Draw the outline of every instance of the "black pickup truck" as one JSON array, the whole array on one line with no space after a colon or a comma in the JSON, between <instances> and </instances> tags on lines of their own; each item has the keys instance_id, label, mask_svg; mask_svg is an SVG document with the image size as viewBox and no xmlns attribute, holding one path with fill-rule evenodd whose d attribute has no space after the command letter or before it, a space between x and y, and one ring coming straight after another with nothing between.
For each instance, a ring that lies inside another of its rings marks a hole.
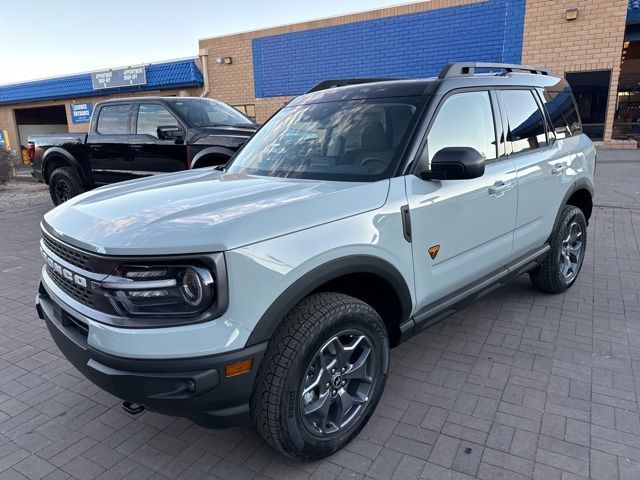
<instances>
[{"instance_id":1,"label":"black pickup truck","mask_svg":"<svg viewBox=\"0 0 640 480\"><path fill-rule=\"evenodd\" d=\"M32 160L32 176L48 184L52 200L57 205L88 189L105 184L168 172L225 164L257 129L256 124L232 107L220 101L195 97L146 97L109 100L98 103L92 117L88 134L37 135L29 137L29 147Z\"/></svg>"}]
</instances>

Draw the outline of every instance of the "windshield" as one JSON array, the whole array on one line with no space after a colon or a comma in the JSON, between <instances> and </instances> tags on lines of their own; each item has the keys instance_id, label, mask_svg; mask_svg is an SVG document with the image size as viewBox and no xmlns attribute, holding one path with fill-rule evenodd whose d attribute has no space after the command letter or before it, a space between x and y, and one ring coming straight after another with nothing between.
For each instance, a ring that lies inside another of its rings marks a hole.
<instances>
[{"instance_id":1,"label":"windshield","mask_svg":"<svg viewBox=\"0 0 640 480\"><path fill-rule=\"evenodd\" d=\"M415 98L405 99L394 98L322 103L285 107L263 126L235 157L227 170L231 173L239 173L253 175L349 181L375 181L392 176L416 118L421 100Z\"/></svg>"},{"instance_id":2,"label":"windshield","mask_svg":"<svg viewBox=\"0 0 640 480\"><path fill-rule=\"evenodd\" d=\"M216 100L195 98L177 98L170 101L175 108L190 121L193 125L198 127L217 126L251 126L255 124L240 112L232 107L222 102Z\"/></svg>"}]
</instances>

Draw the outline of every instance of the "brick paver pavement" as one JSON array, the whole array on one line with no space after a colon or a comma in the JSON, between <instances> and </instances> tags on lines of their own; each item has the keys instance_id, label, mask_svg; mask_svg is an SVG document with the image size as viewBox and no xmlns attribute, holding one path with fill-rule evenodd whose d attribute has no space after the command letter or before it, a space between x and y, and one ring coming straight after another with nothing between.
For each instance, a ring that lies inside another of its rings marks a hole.
<instances>
[{"instance_id":1,"label":"brick paver pavement","mask_svg":"<svg viewBox=\"0 0 640 480\"><path fill-rule=\"evenodd\" d=\"M134 418L122 413L120 402L83 379L59 353L32 307L41 263L38 253L38 223L49 202L0 215L0 479L130 479L203 478L234 479L255 478L292 479L376 478L469 479L640 479L640 425L638 395L640 388L640 162L637 152L604 155L597 172L598 200L589 229L590 244L579 282L565 295L549 296L532 291L526 277L520 278L394 350L387 389L372 420L352 444L326 461L300 465L275 454L251 428L209 431L184 420L146 412Z\"/></svg>"}]
</instances>

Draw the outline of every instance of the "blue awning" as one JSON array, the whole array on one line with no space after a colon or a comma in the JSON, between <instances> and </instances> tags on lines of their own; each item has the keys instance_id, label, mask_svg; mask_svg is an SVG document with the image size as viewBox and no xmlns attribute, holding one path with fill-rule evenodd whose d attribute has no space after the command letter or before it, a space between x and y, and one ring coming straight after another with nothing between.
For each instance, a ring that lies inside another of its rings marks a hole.
<instances>
[{"instance_id":1,"label":"blue awning","mask_svg":"<svg viewBox=\"0 0 640 480\"><path fill-rule=\"evenodd\" d=\"M8 104L104 95L108 95L121 92L137 92L170 88L199 87L203 85L203 76L193 59L182 60L146 65L147 84L138 86L98 90L92 88L91 74L87 73L54 78L0 86L0 104Z\"/></svg>"}]
</instances>

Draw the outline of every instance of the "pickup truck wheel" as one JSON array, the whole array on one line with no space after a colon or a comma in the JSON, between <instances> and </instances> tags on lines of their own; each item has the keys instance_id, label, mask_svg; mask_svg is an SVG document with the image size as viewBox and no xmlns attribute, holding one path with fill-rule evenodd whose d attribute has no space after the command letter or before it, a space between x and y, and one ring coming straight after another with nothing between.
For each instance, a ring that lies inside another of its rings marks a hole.
<instances>
[{"instance_id":1,"label":"pickup truck wheel","mask_svg":"<svg viewBox=\"0 0 640 480\"><path fill-rule=\"evenodd\" d=\"M563 208L557 224L550 238L549 243L551 249L544 262L529 273L531 281L536 288L542 291L554 294L564 292L574 283L578 276L583 263L587 242L587 228L585 216L579 208L568 205Z\"/></svg>"},{"instance_id":2,"label":"pickup truck wheel","mask_svg":"<svg viewBox=\"0 0 640 480\"><path fill-rule=\"evenodd\" d=\"M59 205L73 197L83 192L84 190L76 171L70 167L59 167L52 172L49 179L49 189L52 200L55 205Z\"/></svg>"},{"instance_id":3,"label":"pickup truck wheel","mask_svg":"<svg viewBox=\"0 0 640 480\"><path fill-rule=\"evenodd\" d=\"M306 461L322 459L335 452L352 440L364 426L373 412L380 398L387 378L389 359L389 345L387 331L381 318L371 306L353 297L336 293L317 293L306 298L293 308L276 331L262 360L251 402L252 415L257 428L266 441L280 452L298 460Z\"/></svg>"}]
</instances>

